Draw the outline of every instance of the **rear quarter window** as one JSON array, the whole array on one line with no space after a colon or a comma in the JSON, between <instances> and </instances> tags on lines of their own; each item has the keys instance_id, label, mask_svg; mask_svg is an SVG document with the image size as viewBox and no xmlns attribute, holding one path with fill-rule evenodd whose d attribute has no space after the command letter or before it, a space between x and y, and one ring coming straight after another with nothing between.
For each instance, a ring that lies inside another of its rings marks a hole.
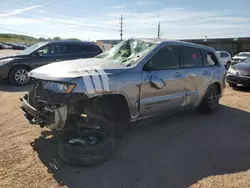
<instances>
[{"instance_id":1,"label":"rear quarter window","mask_svg":"<svg viewBox=\"0 0 250 188\"><path fill-rule=\"evenodd\" d=\"M209 51L204 51L204 56L205 60L204 65L206 67L216 66L220 66L220 65L219 61L214 53Z\"/></svg>"}]
</instances>

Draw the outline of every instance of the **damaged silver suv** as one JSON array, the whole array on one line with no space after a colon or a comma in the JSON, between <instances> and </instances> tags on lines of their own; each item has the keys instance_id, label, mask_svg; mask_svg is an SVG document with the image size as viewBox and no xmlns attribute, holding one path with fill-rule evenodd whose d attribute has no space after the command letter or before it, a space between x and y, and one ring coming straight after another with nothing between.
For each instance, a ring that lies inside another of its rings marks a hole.
<instances>
[{"instance_id":1,"label":"damaged silver suv","mask_svg":"<svg viewBox=\"0 0 250 188\"><path fill-rule=\"evenodd\" d=\"M59 147L59 155L63 160L73 164L84 165L94 165L105 161L110 158L114 147L113 130L118 132L124 129L125 125L158 115L164 115L186 109L195 109L210 113L216 111L219 105L219 100L223 93L225 85L226 68L222 66L215 50L209 47L177 41L157 40L130 39L121 42L108 51L98 55L94 58L73 60L53 63L33 70L29 74L33 81L33 85L30 90L21 100L21 107L25 113L25 116L31 124L38 124L60 132Z\"/></svg>"}]
</instances>

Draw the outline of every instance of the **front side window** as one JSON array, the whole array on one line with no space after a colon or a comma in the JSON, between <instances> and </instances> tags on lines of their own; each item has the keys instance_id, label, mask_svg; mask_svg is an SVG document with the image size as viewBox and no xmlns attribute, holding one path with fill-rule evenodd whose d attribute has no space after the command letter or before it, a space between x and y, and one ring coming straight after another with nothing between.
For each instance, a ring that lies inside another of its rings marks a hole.
<instances>
[{"instance_id":1,"label":"front side window","mask_svg":"<svg viewBox=\"0 0 250 188\"><path fill-rule=\"evenodd\" d=\"M186 68L192 68L201 67L203 66L202 55L200 50L196 48L190 47L184 47L182 48L183 60L183 67Z\"/></svg>"},{"instance_id":2,"label":"front side window","mask_svg":"<svg viewBox=\"0 0 250 188\"><path fill-rule=\"evenodd\" d=\"M229 54L225 53L222 53L222 57L229 57Z\"/></svg>"},{"instance_id":3,"label":"front side window","mask_svg":"<svg viewBox=\"0 0 250 188\"><path fill-rule=\"evenodd\" d=\"M179 49L178 47L174 47L168 46L169 47L164 47L157 52L146 64L144 68L144 70L161 70L170 69L179 68L180 62Z\"/></svg>"},{"instance_id":4,"label":"front side window","mask_svg":"<svg viewBox=\"0 0 250 188\"><path fill-rule=\"evenodd\" d=\"M41 56L56 55L60 54L60 50L59 45L49 45L47 46L46 46L38 50L38 54Z\"/></svg>"}]
</instances>

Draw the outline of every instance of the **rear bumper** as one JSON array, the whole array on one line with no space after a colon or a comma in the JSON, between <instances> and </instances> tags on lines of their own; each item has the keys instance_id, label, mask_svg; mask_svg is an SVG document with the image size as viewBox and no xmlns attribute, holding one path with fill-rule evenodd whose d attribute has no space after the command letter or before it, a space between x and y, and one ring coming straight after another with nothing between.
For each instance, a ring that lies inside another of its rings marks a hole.
<instances>
[{"instance_id":1,"label":"rear bumper","mask_svg":"<svg viewBox=\"0 0 250 188\"><path fill-rule=\"evenodd\" d=\"M237 84L250 85L250 77L245 77L234 75L228 75L226 78L227 83Z\"/></svg>"}]
</instances>

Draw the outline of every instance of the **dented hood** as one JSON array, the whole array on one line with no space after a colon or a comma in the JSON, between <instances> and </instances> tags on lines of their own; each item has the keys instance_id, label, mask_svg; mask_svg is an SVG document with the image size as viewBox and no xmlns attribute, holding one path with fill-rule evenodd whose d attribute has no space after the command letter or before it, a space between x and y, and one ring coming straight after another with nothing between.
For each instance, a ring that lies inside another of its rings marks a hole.
<instances>
[{"instance_id":1,"label":"dented hood","mask_svg":"<svg viewBox=\"0 0 250 188\"><path fill-rule=\"evenodd\" d=\"M35 69L29 72L29 76L38 79L46 80L61 81L65 81L70 80L74 78L80 77L87 74L91 75L92 74L105 74L109 75L114 74L119 74L127 70L127 67L123 65L119 64L119 62L115 60L110 60L95 58L89 58L87 59L80 59L65 61L57 62L46 65L43 66Z\"/></svg>"}]
</instances>

